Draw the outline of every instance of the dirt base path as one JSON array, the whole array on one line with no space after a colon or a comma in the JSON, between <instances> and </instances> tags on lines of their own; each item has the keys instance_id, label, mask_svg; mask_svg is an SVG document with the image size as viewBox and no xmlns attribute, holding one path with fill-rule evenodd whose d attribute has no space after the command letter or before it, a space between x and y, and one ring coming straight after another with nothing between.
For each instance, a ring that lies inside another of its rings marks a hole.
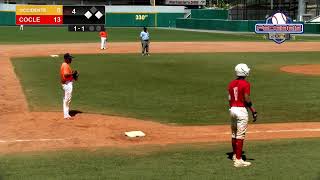
<instances>
[{"instance_id":1,"label":"dirt base path","mask_svg":"<svg viewBox=\"0 0 320 180\"><path fill-rule=\"evenodd\" d=\"M320 64L310 64L306 65L293 65L281 67L281 69L279 70L286 72L298 74L313 75L320 75Z\"/></svg>"},{"instance_id":2,"label":"dirt base path","mask_svg":"<svg viewBox=\"0 0 320 180\"><path fill-rule=\"evenodd\" d=\"M72 121L63 120L62 113L46 112L28 112L27 104L22 89L16 76L9 58L14 57L39 56L47 56L51 54L61 54L68 52L76 54L103 53L139 53L140 43L111 43L109 49L104 51L98 50L98 44L89 43L87 44L26 45L0 45L0 142L0 153L52 150L70 148L92 148L108 146L127 147L133 145L155 144L162 145L178 143L213 142L230 141L230 130L228 125L208 126L172 126L149 121L143 121L138 119L92 114L77 114ZM320 43L313 42L289 43L278 45L274 43L246 42L182 42L167 43L152 43L152 53L214 52L268 52L273 51L277 52L302 51L320 51ZM266 124L250 124L248 134L248 140L254 140L288 138L320 137L320 122L312 123L288 123ZM141 130L147 134L145 138L130 139L124 136L124 131Z\"/></svg>"},{"instance_id":3,"label":"dirt base path","mask_svg":"<svg viewBox=\"0 0 320 180\"><path fill-rule=\"evenodd\" d=\"M273 42L151 42L150 49L151 53L166 53L205 52L284 52L307 51L320 51L320 42L291 42L285 43L280 45ZM48 44L26 45L0 45L0 55L20 57L33 56L37 55L38 56L54 54L59 54L63 53L68 52L76 54L88 54L92 53L96 54L103 53L136 53L140 52L141 44L134 42L130 42L126 43L108 43L109 47L107 50L103 51L99 49L99 43L56 44Z\"/></svg>"}]
</instances>

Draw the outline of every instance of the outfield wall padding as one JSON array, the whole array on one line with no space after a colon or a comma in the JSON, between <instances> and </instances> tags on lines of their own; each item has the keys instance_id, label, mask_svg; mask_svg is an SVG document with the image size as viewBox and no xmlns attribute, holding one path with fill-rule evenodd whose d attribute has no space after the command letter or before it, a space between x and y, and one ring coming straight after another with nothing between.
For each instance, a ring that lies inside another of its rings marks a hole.
<instances>
[{"instance_id":1,"label":"outfield wall padding","mask_svg":"<svg viewBox=\"0 0 320 180\"><path fill-rule=\"evenodd\" d=\"M190 18L186 19L180 18L176 20L176 27L179 28L194 29L215 30L227 31L246 32L254 32L255 24L258 23L265 23L264 21L246 20L231 20L209 19L198 19ZM304 32L308 34L320 34L320 24L309 24L305 23L304 26Z\"/></svg>"},{"instance_id":2,"label":"outfield wall padding","mask_svg":"<svg viewBox=\"0 0 320 180\"><path fill-rule=\"evenodd\" d=\"M320 34L320 23L318 24L306 24L308 23L304 24L304 29L305 33L318 34Z\"/></svg>"},{"instance_id":3,"label":"outfield wall padding","mask_svg":"<svg viewBox=\"0 0 320 180\"><path fill-rule=\"evenodd\" d=\"M184 13L158 13L157 16L157 22L156 26L159 27L176 27L176 19L178 18L182 18L184 17Z\"/></svg>"},{"instance_id":4,"label":"outfield wall padding","mask_svg":"<svg viewBox=\"0 0 320 180\"><path fill-rule=\"evenodd\" d=\"M152 27L176 27L176 19L179 18L183 18L184 14L185 13L106 13L106 26L109 27L141 27L145 26Z\"/></svg>"},{"instance_id":5,"label":"outfield wall padding","mask_svg":"<svg viewBox=\"0 0 320 180\"><path fill-rule=\"evenodd\" d=\"M1 11L0 14L0 25L15 25L15 12L11 12Z\"/></svg>"},{"instance_id":6,"label":"outfield wall padding","mask_svg":"<svg viewBox=\"0 0 320 180\"><path fill-rule=\"evenodd\" d=\"M191 18L200 19L228 19L228 10L224 10L208 9L192 9L191 12Z\"/></svg>"},{"instance_id":7,"label":"outfield wall padding","mask_svg":"<svg viewBox=\"0 0 320 180\"><path fill-rule=\"evenodd\" d=\"M192 18L188 19L177 19L176 22L176 27L179 28L198 29L214 30L231 31L236 31L241 32L239 31L249 32L253 32L254 31L254 27L257 22L262 22L260 21L238 20L230 20L210 19L197 19Z\"/></svg>"},{"instance_id":8,"label":"outfield wall padding","mask_svg":"<svg viewBox=\"0 0 320 180\"><path fill-rule=\"evenodd\" d=\"M145 13L138 14L136 13L107 13L106 16L106 26L109 27L132 27L155 26L155 20L154 22L155 16L155 14Z\"/></svg>"}]
</instances>

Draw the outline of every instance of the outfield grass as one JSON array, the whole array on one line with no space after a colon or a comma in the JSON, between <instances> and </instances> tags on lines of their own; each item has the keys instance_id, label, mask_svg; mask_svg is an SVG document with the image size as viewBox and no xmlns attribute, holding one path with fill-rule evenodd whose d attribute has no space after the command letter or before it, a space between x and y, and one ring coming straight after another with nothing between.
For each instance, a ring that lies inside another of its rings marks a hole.
<instances>
[{"instance_id":1,"label":"outfield grass","mask_svg":"<svg viewBox=\"0 0 320 180\"><path fill-rule=\"evenodd\" d=\"M305 121L319 121L320 113L319 109L320 103L318 97L320 86L319 77L284 73L279 70L280 66L295 64L319 64L320 52L301 53L219 53L197 54L154 54L149 57L142 57L137 54L81 55L77 55L72 64L73 68L80 71L80 80L75 84L72 102L72 108L86 112L125 116L147 119L168 123L189 124L222 124L229 123L227 92L226 89L228 84L234 77L234 66L239 62L247 63L252 70L249 80L252 84L252 98L260 117L257 123ZM48 57L30 58L14 59L13 64L20 79L29 104L30 110L35 111L61 111L62 92L58 73L62 60Z\"/></svg>"},{"instance_id":2,"label":"outfield grass","mask_svg":"<svg viewBox=\"0 0 320 180\"><path fill-rule=\"evenodd\" d=\"M278 140L259 142L246 142L245 147L245 158L254 164L250 167L239 169L233 167L232 163L227 154L231 149L229 144L221 144L179 145L164 147L153 146L133 147L132 152L127 149L118 149L112 148L93 151L67 151L40 153L30 153L6 155L0 155L0 179L25 179L39 180L62 179L70 180L89 179L103 179L132 180L136 179L157 180L201 179L224 180L224 179L251 180L268 180L272 179L291 180L316 180L320 178L320 171L319 169L320 157L319 153L320 147L319 139L304 139L300 140Z\"/></svg>"},{"instance_id":3,"label":"outfield grass","mask_svg":"<svg viewBox=\"0 0 320 180\"><path fill-rule=\"evenodd\" d=\"M47 43L66 43L75 42L73 43L82 42L100 42L99 38L98 33L82 32L68 32L67 27L30 27L26 26L24 31L20 31L18 27L0 27L0 44L24 44ZM158 29L150 28L151 41L159 41L163 42L172 41L269 41L267 40L263 40L262 35L250 34L227 34L217 33L195 32L184 31L176 30ZM141 28L108 28L109 36L109 42L131 42L138 41L138 37L141 30ZM320 37L297 37L297 41L319 41Z\"/></svg>"}]
</instances>

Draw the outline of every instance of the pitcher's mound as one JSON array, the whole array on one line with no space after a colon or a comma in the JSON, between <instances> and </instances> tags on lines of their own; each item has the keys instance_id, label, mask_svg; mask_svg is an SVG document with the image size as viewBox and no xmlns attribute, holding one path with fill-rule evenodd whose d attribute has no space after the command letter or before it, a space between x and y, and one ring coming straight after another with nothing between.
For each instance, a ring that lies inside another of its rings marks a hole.
<instances>
[{"instance_id":1,"label":"pitcher's mound","mask_svg":"<svg viewBox=\"0 0 320 180\"><path fill-rule=\"evenodd\" d=\"M320 75L320 64L311 64L307 65L299 65L285 66L280 68L280 70L285 72L301 74L312 75Z\"/></svg>"}]
</instances>

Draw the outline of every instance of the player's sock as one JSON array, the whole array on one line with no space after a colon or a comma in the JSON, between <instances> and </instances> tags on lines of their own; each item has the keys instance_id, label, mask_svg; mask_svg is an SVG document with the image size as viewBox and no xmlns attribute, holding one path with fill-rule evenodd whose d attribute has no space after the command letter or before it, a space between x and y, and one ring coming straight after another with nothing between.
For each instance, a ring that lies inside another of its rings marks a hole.
<instances>
[{"instance_id":1,"label":"player's sock","mask_svg":"<svg viewBox=\"0 0 320 180\"><path fill-rule=\"evenodd\" d=\"M242 159L242 155L243 143L243 139L236 139L236 158L238 159Z\"/></svg>"},{"instance_id":2,"label":"player's sock","mask_svg":"<svg viewBox=\"0 0 320 180\"><path fill-rule=\"evenodd\" d=\"M232 138L232 142L233 154L236 154L236 138Z\"/></svg>"}]
</instances>

